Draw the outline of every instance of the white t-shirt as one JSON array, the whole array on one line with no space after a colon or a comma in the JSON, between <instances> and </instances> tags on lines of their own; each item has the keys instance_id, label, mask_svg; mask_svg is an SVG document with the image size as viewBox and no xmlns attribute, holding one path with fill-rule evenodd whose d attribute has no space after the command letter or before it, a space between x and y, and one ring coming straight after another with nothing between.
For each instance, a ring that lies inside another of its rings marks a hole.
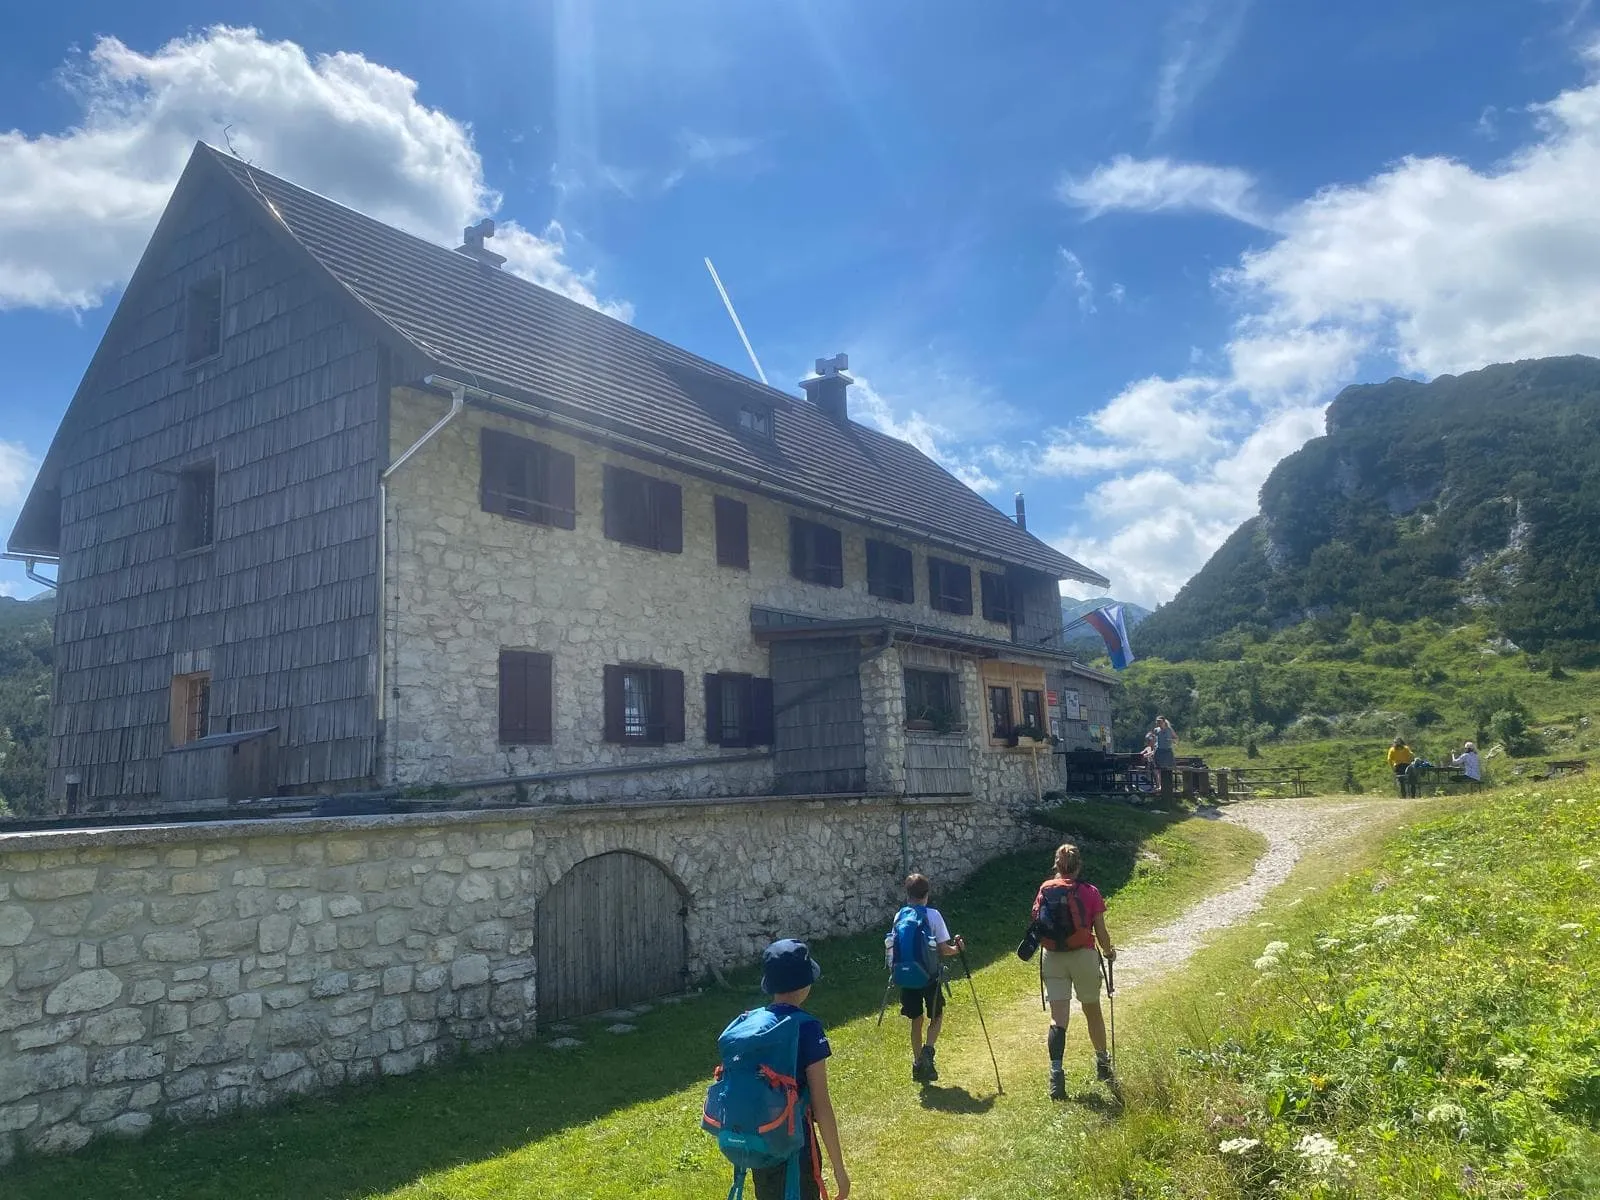
<instances>
[{"instance_id":1,"label":"white t-shirt","mask_svg":"<svg viewBox=\"0 0 1600 1200\"><path fill-rule=\"evenodd\" d=\"M929 927L935 941L941 945L952 940L945 920L940 912L934 908L928 905L926 912Z\"/></svg>"},{"instance_id":2,"label":"white t-shirt","mask_svg":"<svg viewBox=\"0 0 1600 1200\"><path fill-rule=\"evenodd\" d=\"M1481 769L1479 757L1476 751L1469 751L1460 755L1452 757L1452 765L1461 767L1466 778L1476 781L1481 781Z\"/></svg>"}]
</instances>

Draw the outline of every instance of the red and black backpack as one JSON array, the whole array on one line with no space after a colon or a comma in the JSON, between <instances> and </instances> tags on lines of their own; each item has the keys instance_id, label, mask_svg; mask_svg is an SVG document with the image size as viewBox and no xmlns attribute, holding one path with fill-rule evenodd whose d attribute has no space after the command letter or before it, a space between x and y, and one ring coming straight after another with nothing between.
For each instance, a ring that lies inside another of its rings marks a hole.
<instances>
[{"instance_id":1,"label":"red and black backpack","mask_svg":"<svg viewBox=\"0 0 1600 1200\"><path fill-rule=\"evenodd\" d=\"M1040 886L1032 909L1033 925L1042 947L1054 951L1088 948L1094 945L1092 922L1088 919L1077 881L1051 877Z\"/></svg>"}]
</instances>

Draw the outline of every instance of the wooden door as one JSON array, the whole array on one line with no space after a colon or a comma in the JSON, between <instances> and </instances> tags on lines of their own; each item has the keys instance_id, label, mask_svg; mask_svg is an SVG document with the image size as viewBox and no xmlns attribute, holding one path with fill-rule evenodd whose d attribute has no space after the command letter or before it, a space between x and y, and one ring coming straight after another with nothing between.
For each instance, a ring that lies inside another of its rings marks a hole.
<instances>
[{"instance_id":1,"label":"wooden door","mask_svg":"<svg viewBox=\"0 0 1600 1200\"><path fill-rule=\"evenodd\" d=\"M600 855L578 862L541 899L538 912L538 1018L545 1023L584 1015L686 990L686 900L673 880L655 861L623 850Z\"/></svg>"}]
</instances>

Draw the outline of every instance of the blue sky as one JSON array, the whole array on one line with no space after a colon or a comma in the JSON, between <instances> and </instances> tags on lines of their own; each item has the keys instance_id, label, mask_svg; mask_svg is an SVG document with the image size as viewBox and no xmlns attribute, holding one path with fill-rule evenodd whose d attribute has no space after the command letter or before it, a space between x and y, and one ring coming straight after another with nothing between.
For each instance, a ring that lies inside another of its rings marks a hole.
<instances>
[{"instance_id":1,"label":"blue sky","mask_svg":"<svg viewBox=\"0 0 1600 1200\"><path fill-rule=\"evenodd\" d=\"M1512 357L1600 350L1600 221L1591 196L1600 161L1600 26L1585 0L1353 0L1337 5L1236 0L978 5L947 0L558 0L430 5L367 0L177 3L57 3L11 17L0 52L0 227L0 526L7 528L193 140L232 141L257 164L442 242L492 212L513 268L738 370L751 370L700 261L714 258L772 381L789 387L820 354L851 353L856 417L913 440L1007 509L1022 488L1035 531L1112 577L1115 595L1150 603L1169 597L1253 506L1271 464L1319 431L1323 406L1343 384L1406 373L1424 377ZM0 591L29 594L20 564L0 564Z\"/></svg>"}]
</instances>

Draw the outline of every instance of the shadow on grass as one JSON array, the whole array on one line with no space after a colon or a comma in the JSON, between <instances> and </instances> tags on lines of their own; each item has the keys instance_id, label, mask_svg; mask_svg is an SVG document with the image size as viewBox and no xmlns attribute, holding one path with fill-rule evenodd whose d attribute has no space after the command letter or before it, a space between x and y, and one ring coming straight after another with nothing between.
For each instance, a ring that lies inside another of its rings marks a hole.
<instances>
[{"instance_id":1,"label":"shadow on grass","mask_svg":"<svg viewBox=\"0 0 1600 1200\"><path fill-rule=\"evenodd\" d=\"M958 1086L944 1087L933 1084L926 1084L921 1087L920 1101L922 1108L961 1115L980 1115L988 1113L995 1106L997 1095L974 1096L966 1088Z\"/></svg>"},{"instance_id":2,"label":"shadow on grass","mask_svg":"<svg viewBox=\"0 0 1600 1200\"><path fill-rule=\"evenodd\" d=\"M1079 1091L1068 1095L1065 1099L1067 1103L1071 1103L1097 1114L1108 1120L1112 1120L1122 1116L1123 1106L1114 1094L1110 1097L1097 1091Z\"/></svg>"},{"instance_id":3,"label":"shadow on grass","mask_svg":"<svg viewBox=\"0 0 1600 1200\"><path fill-rule=\"evenodd\" d=\"M163 1128L135 1143L100 1142L70 1159L23 1159L9 1168L3 1193L7 1200L59 1200L64 1196L192 1200L348 1200L392 1191L421 1177L507 1153L634 1105L662 1098L712 1076L717 1035L734 1013L761 1003L756 969L731 974L729 991L718 990L643 1014L635 1034L609 1035L603 1021L580 1022L581 1048L555 1051L539 1041L489 1054L469 1055L412 1077L352 1087L262 1113L237 1115L203 1127ZM975 971L1011 952L1024 926L1035 890L1050 868L1050 842L1072 837L1085 851L1085 877L1111 897L1132 877L1143 841L1185 818L1142 812L1116 804L1065 805L1041 815L1041 846L986 863L962 887L933 896L967 942L967 957ZM884 993L882 931L815 943L826 973L807 1006L829 1027L877 1013ZM985 1112L994 1103L954 1087L925 1091L924 1104L958 1112Z\"/></svg>"}]
</instances>

